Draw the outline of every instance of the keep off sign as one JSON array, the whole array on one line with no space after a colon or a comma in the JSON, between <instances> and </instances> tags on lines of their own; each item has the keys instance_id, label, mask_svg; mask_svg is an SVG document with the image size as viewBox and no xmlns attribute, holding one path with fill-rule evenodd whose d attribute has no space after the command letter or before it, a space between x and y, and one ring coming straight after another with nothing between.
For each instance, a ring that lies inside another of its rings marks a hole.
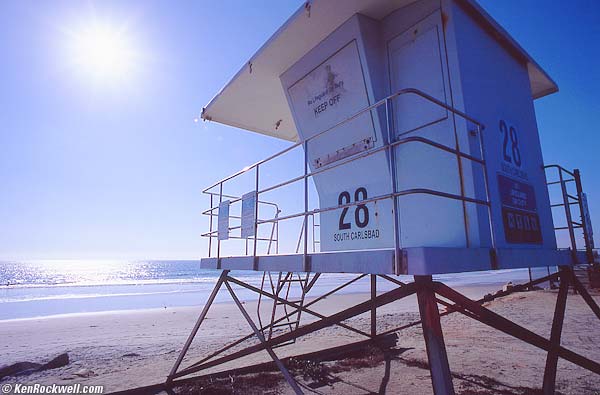
<instances>
[{"instance_id":1,"label":"keep off sign","mask_svg":"<svg viewBox=\"0 0 600 395\"><path fill-rule=\"evenodd\" d=\"M307 148L310 163L313 169L322 169L372 148L378 144L372 114L368 111L356 116L358 112L370 105L363 71L356 41L352 41L334 53L288 89L296 121L303 139L309 138L336 125L335 129L309 141ZM349 161L342 166L323 171L313 177L319 193L319 207L324 208L343 207L336 210L328 210L320 213L320 251L333 251L393 247L393 214L391 199L360 203L374 197L389 194L390 188L388 165L385 152L354 161ZM375 173L372 169L385 169ZM342 122L352 117L349 122Z\"/></svg>"}]
</instances>

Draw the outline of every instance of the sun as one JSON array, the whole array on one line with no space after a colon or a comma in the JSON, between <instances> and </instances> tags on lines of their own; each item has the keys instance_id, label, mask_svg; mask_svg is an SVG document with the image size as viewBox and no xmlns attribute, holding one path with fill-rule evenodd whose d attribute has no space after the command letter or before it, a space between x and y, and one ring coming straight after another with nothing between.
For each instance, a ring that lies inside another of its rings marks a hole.
<instances>
[{"instance_id":1,"label":"sun","mask_svg":"<svg viewBox=\"0 0 600 395\"><path fill-rule=\"evenodd\" d=\"M88 26L73 34L70 51L74 62L74 66L77 70L98 82L106 82L122 80L126 79L131 72L134 66L135 54L129 37L126 32L107 25L93 24L95 25Z\"/></svg>"}]
</instances>

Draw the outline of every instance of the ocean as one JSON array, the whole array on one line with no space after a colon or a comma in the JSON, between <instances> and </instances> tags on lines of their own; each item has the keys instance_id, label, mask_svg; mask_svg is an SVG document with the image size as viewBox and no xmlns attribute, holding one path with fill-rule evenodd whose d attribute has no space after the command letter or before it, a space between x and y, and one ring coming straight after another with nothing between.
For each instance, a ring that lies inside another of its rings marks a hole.
<instances>
[{"instance_id":1,"label":"ocean","mask_svg":"<svg viewBox=\"0 0 600 395\"><path fill-rule=\"evenodd\" d=\"M23 319L58 315L187 306L199 306L204 304L220 273L214 270L199 269L199 261L185 260L143 260L135 261L105 260L38 260L34 261L0 261L0 320ZM435 276L440 280L452 286L474 284L503 284L509 281L517 283L527 281L529 277L527 269L516 269ZM356 276L352 274L323 274L310 294L319 295ZM260 286L263 272L235 271L234 276L255 286ZM366 278L350 286L343 292L369 292L369 282ZM256 294L243 290L238 294L242 300L256 299ZM225 292L219 292L216 303L230 301L230 296ZM378 290L392 289L392 285L382 281L378 283ZM540 277L546 274L546 267L535 270L534 277ZM400 281L408 281L410 277L400 276Z\"/></svg>"}]
</instances>

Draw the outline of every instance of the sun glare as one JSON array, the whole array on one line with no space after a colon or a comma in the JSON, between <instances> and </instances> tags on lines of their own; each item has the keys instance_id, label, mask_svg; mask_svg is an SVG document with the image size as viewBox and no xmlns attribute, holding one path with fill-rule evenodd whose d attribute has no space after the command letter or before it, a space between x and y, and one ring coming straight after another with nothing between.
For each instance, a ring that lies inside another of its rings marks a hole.
<instances>
[{"instance_id":1,"label":"sun glare","mask_svg":"<svg viewBox=\"0 0 600 395\"><path fill-rule=\"evenodd\" d=\"M81 72L99 82L107 82L126 79L131 72L134 65L134 52L128 37L125 33L109 26L92 25L73 35L73 40L71 49L75 64L74 66Z\"/></svg>"}]
</instances>

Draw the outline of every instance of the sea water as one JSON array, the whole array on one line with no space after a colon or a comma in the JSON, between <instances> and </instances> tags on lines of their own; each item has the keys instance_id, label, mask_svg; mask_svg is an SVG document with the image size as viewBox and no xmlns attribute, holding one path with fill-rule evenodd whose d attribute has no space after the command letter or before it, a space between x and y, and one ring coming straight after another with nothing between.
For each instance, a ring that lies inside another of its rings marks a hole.
<instances>
[{"instance_id":1,"label":"sea water","mask_svg":"<svg viewBox=\"0 0 600 395\"><path fill-rule=\"evenodd\" d=\"M40 260L36 261L0 261L0 320L17 319L69 314L203 305L215 284L220 271L200 269L199 261L183 260L141 260L137 261L103 260ZM516 269L435 276L440 280L452 286L475 284L503 284L509 281L517 283L527 281L529 277L528 269ZM310 293L316 296L328 291L358 276L354 274L323 274ZM261 284L263 272L235 271L235 277L257 287ZM369 292L370 284L367 277L340 292ZM241 289L238 296L243 300L257 299L256 293ZM216 303L232 301L226 291L218 293ZM378 290L384 291L394 288L390 282L378 281ZM534 277L541 277L548 273L546 267L534 271ZM399 276L399 281L409 281L411 277Z\"/></svg>"}]
</instances>

